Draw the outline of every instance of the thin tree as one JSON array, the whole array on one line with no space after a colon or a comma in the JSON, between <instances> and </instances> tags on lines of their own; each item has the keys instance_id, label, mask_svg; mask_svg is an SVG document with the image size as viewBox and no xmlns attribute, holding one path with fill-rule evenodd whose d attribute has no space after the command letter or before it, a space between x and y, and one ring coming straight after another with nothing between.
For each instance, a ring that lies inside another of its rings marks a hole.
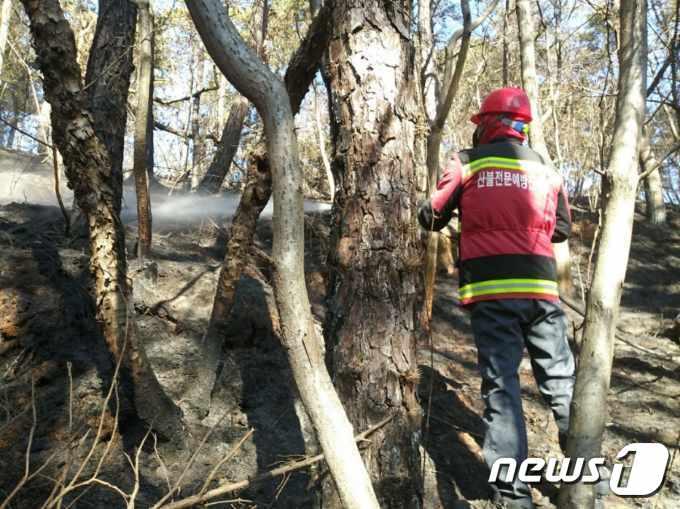
<instances>
[{"instance_id":1,"label":"thin tree","mask_svg":"<svg viewBox=\"0 0 680 509\"><path fill-rule=\"evenodd\" d=\"M230 232L225 254L217 283L210 319L203 343L203 354L199 369L200 384L195 387L196 396L194 400L200 413L210 409L210 398L222 349L225 345L226 327L235 297L237 284L248 262L258 218L271 197L271 167L267 152L265 140L262 136L249 151L246 183L230 227ZM326 5L314 18L304 39L289 61L284 79L293 114L297 114L305 94L309 88L323 54L327 47L330 36L330 8ZM262 34L256 46L259 55L263 55L264 39ZM249 101L242 99L247 106ZM264 34L264 27L259 33Z\"/></svg>"},{"instance_id":2,"label":"thin tree","mask_svg":"<svg viewBox=\"0 0 680 509\"><path fill-rule=\"evenodd\" d=\"M645 0L622 0L620 6L618 91L612 150L607 170L603 177L603 223L591 287L588 295L585 325L576 378L566 453L568 457L588 459L601 456L602 442L607 416L607 399L610 383L614 349L614 338L630 249L638 182L638 150L645 113L646 49L646 33L647 13ZM562 484L558 505L559 509L580 509L594 507L593 484Z\"/></svg>"},{"instance_id":3,"label":"thin tree","mask_svg":"<svg viewBox=\"0 0 680 509\"><path fill-rule=\"evenodd\" d=\"M522 84L530 100L533 119L531 123L529 136L532 148L538 152L548 164L552 164L552 160L548 151L544 135L537 75L534 39L536 33L534 19L531 9L532 2L528 0L516 0L516 13L519 35ZM557 268L557 275L561 293L568 294L571 290L571 260L568 242L553 244Z\"/></svg>"},{"instance_id":4,"label":"thin tree","mask_svg":"<svg viewBox=\"0 0 680 509\"><path fill-rule=\"evenodd\" d=\"M443 72L437 73L430 69L434 42L431 30L432 20L429 0L425 0L421 5L419 26L422 31L421 40L422 47L421 52L426 54L421 72L421 92L426 113L433 109L433 116L429 120L429 131L426 144L426 159L428 178L428 195L433 192L439 176L441 146L444 128L460 84L470 43L471 32L485 20L495 9L499 0L494 0L478 18L471 20L469 0L461 0L461 10L463 17L463 27L455 31L450 37L445 48ZM431 315L437 266L437 255L440 237L438 232L428 232L428 238L425 275L425 290L424 317L427 321ZM428 84L428 79L434 77L439 82L439 88ZM460 41L460 47L454 60L457 42Z\"/></svg>"},{"instance_id":5,"label":"thin tree","mask_svg":"<svg viewBox=\"0 0 680 509\"><path fill-rule=\"evenodd\" d=\"M661 225L666 222L667 214L663 193L663 186L660 166L652 150L648 135L644 129L642 135L640 142L640 153L639 158L641 170L647 176L643 179L644 185L646 209L645 211L647 220L650 224Z\"/></svg>"},{"instance_id":6,"label":"thin tree","mask_svg":"<svg viewBox=\"0 0 680 509\"><path fill-rule=\"evenodd\" d=\"M220 69L237 90L254 104L263 120L273 181L274 213L273 236L274 290L281 323L283 339L298 391L316 430L327 462L346 508L377 509L378 504L366 470L353 438L353 431L336 393L325 365L321 334L313 322L304 276L304 222L302 188L302 174L294 129L293 113L286 87L281 79L272 72L242 40L219 0L186 0L189 11L209 53Z\"/></svg>"},{"instance_id":7,"label":"thin tree","mask_svg":"<svg viewBox=\"0 0 680 509\"><path fill-rule=\"evenodd\" d=\"M2 0L2 3L0 7L0 76L2 76L4 57L7 50L7 44L9 31L10 19L12 12L12 0Z\"/></svg>"},{"instance_id":8,"label":"thin tree","mask_svg":"<svg viewBox=\"0 0 680 509\"><path fill-rule=\"evenodd\" d=\"M138 0L138 62L137 101L135 121L133 168L137 199L138 235L138 255L141 260L150 255L152 238L152 217L148 178L149 172L153 172L153 166L148 169L149 159L149 143L153 143L153 139L149 140L149 119L153 105L153 47L152 43L153 33L153 17L149 0Z\"/></svg>"},{"instance_id":9,"label":"thin tree","mask_svg":"<svg viewBox=\"0 0 680 509\"><path fill-rule=\"evenodd\" d=\"M239 146L244 122L248 111L249 105L248 100L240 96L232 102L227 120L225 124L215 153L206 173L198 187L198 192L204 194L215 194L219 192L230 168Z\"/></svg>"},{"instance_id":10,"label":"thin tree","mask_svg":"<svg viewBox=\"0 0 680 509\"><path fill-rule=\"evenodd\" d=\"M124 229L119 217L120 193L112 161L106 146L97 134L81 77L81 70L76 60L76 48L73 32L57 0L22 0L29 22L38 66L43 75L43 87L46 98L51 105L52 137L64 159L66 175L78 205L85 215L89 228L90 266L94 281L96 317L106 344L114 359L122 359L121 392L134 407L138 416L168 438L180 439L184 432L179 410L163 391L146 356L142 343L134 328L131 290L128 282L125 252Z\"/></svg>"},{"instance_id":11,"label":"thin tree","mask_svg":"<svg viewBox=\"0 0 680 509\"><path fill-rule=\"evenodd\" d=\"M192 146L191 159L192 163L191 176L191 190L196 192L203 176L202 171L205 155L205 144L202 136L201 115L201 102L202 94L193 94L191 102L191 134ZM194 78L194 88L198 91L204 89L205 71L205 60L203 57L203 48L200 39L194 39L192 68L195 73Z\"/></svg>"}]
</instances>

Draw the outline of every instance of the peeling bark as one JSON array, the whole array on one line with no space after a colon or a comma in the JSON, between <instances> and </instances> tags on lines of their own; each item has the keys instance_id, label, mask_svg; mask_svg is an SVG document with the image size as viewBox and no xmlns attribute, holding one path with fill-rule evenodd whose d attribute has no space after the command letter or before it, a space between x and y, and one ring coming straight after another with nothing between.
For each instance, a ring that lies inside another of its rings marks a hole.
<instances>
[{"instance_id":1,"label":"peeling bark","mask_svg":"<svg viewBox=\"0 0 680 509\"><path fill-rule=\"evenodd\" d=\"M68 182L89 225L90 269L93 275L97 310L96 316L108 348L115 360L122 359L120 377L121 395L133 404L138 416L167 438L176 439L184 436L180 411L163 391L145 354L144 348L134 328L131 293L128 281L123 227L118 214L120 199L117 179L107 147L97 134L92 114L88 110L88 101L81 80L80 68L76 60L76 49L73 33L57 0L22 0L28 18L39 67L44 77L43 84L46 97L52 107L51 118L53 130L53 140L63 157Z\"/></svg>"},{"instance_id":2,"label":"peeling bark","mask_svg":"<svg viewBox=\"0 0 680 509\"><path fill-rule=\"evenodd\" d=\"M333 12L333 35L329 50L329 65L334 113L339 123L334 165L337 183L330 255L329 316L326 325L330 364L336 388L356 429L362 429L387 416L394 415L393 423L375 434L364 455L382 508L416 508L422 505L420 462L418 440L421 412L416 400L417 370L416 351L422 288L421 249L416 221L418 181L415 149L418 123L421 114L416 85L415 52L407 30L408 22L400 13L408 10L406 3L392 6L372 0L342 0ZM342 507L327 485L324 489L324 508ZM378 47L381 53L380 60L374 59Z\"/></svg>"},{"instance_id":3,"label":"peeling bark","mask_svg":"<svg viewBox=\"0 0 680 509\"><path fill-rule=\"evenodd\" d=\"M614 341L621 297L630 251L638 177L637 171L638 145L645 114L646 40L647 13L645 0L622 0L620 10L619 76L612 150L607 171L603 179L606 184L607 193L603 201L603 223L591 288L588 294L585 323L572 404L566 456L588 460L600 456L607 415L607 397L609 389L614 351ZM557 505L561 509L580 509L594 507L594 484L562 484Z\"/></svg>"}]
</instances>

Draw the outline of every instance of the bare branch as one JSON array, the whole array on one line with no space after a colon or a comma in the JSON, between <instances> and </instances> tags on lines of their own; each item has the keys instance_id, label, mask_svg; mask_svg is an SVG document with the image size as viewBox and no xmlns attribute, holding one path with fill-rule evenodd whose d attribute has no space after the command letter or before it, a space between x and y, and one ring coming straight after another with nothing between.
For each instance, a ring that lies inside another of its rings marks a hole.
<instances>
[{"instance_id":1,"label":"bare branch","mask_svg":"<svg viewBox=\"0 0 680 509\"><path fill-rule=\"evenodd\" d=\"M469 29L470 33L485 21L487 17L491 15L499 3L499 0L494 0L478 17L471 21ZM463 26L452 33L452 34L447 43L446 51L452 54L455 47L456 42L461 39L465 32L465 26Z\"/></svg>"},{"instance_id":2,"label":"bare branch","mask_svg":"<svg viewBox=\"0 0 680 509\"><path fill-rule=\"evenodd\" d=\"M160 506L160 509L183 509L195 506L216 498L245 488L251 485L293 472L318 463L324 459L323 453L318 455L295 461L269 471L253 478L225 484L201 494L192 496L167 505ZM363 432L357 435L354 440L358 443L365 441L370 435L390 422L394 416L389 416Z\"/></svg>"},{"instance_id":3,"label":"bare branch","mask_svg":"<svg viewBox=\"0 0 680 509\"><path fill-rule=\"evenodd\" d=\"M219 86L213 85L212 86L206 87L195 92L193 94L178 98L165 100L160 98L154 97L153 101L157 103L165 106L169 106L175 104L179 102L183 102L198 98L204 93L218 90Z\"/></svg>"},{"instance_id":4,"label":"bare branch","mask_svg":"<svg viewBox=\"0 0 680 509\"><path fill-rule=\"evenodd\" d=\"M321 8L310 26L308 32L289 62L284 79L294 115L298 112L301 104L318 69L320 60L328 45L332 31L330 14L334 4L334 0L327 0Z\"/></svg>"}]
</instances>

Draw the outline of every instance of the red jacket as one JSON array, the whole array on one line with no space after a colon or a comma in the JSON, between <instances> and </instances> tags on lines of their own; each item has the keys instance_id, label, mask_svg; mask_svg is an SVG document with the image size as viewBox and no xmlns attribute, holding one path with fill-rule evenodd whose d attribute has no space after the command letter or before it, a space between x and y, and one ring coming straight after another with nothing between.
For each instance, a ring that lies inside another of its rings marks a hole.
<instances>
[{"instance_id":1,"label":"red jacket","mask_svg":"<svg viewBox=\"0 0 680 509\"><path fill-rule=\"evenodd\" d=\"M520 298L559 300L552 243L566 240L570 232L571 224L567 198L560 176L546 164L538 153L513 140L504 139L459 152L451 158L430 200L420 207L419 220L424 229L439 230L449 222L455 209L459 210L461 228L459 247L460 288L459 293L461 304L465 305L484 300Z\"/></svg>"}]
</instances>

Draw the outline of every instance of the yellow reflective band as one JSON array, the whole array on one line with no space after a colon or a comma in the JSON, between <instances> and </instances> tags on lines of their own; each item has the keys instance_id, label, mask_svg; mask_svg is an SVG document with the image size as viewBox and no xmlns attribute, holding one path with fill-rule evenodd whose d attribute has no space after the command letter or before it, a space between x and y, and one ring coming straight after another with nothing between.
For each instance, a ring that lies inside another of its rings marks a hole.
<instances>
[{"instance_id":1,"label":"yellow reflective band","mask_svg":"<svg viewBox=\"0 0 680 509\"><path fill-rule=\"evenodd\" d=\"M515 293L529 293L546 294L558 296L558 287L556 282L549 280L527 279L505 279L503 280L495 280L469 284L459 289L459 295L462 299L485 295Z\"/></svg>"},{"instance_id":2,"label":"yellow reflective band","mask_svg":"<svg viewBox=\"0 0 680 509\"><path fill-rule=\"evenodd\" d=\"M503 164L516 165L521 165L522 161L517 159L500 157L496 156L488 156L490 157L481 158L476 160L469 163L471 168L474 168L491 163L492 162Z\"/></svg>"},{"instance_id":3,"label":"yellow reflective band","mask_svg":"<svg viewBox=\"0 0 680 509\"><path fill-rule=\"evenodd\" d=\"M523 172L536 171L540 170L544 167L541 163L530 161L523 161L515 159L498 157L487 157L485 158L481 158L463 166L463 174L465 179L468 179L481 170L490 168L495 169L511 170Z\"/></svg>"},{"instance_id":4,"label":"yellow reflective band","mask_svg":"<svg viewBox=\"0 0 680 509\"><path fill-rule=\"evenodd\" d=\"M474 283L470 283L462 288L476 288L499 285L522 283L523 284L525 283L531 285L544 285L553 287L557 288L557 283L552 280L535 279L523 278L514 278L508 279L490 280Z\"/></svg>"}]
</instances>

